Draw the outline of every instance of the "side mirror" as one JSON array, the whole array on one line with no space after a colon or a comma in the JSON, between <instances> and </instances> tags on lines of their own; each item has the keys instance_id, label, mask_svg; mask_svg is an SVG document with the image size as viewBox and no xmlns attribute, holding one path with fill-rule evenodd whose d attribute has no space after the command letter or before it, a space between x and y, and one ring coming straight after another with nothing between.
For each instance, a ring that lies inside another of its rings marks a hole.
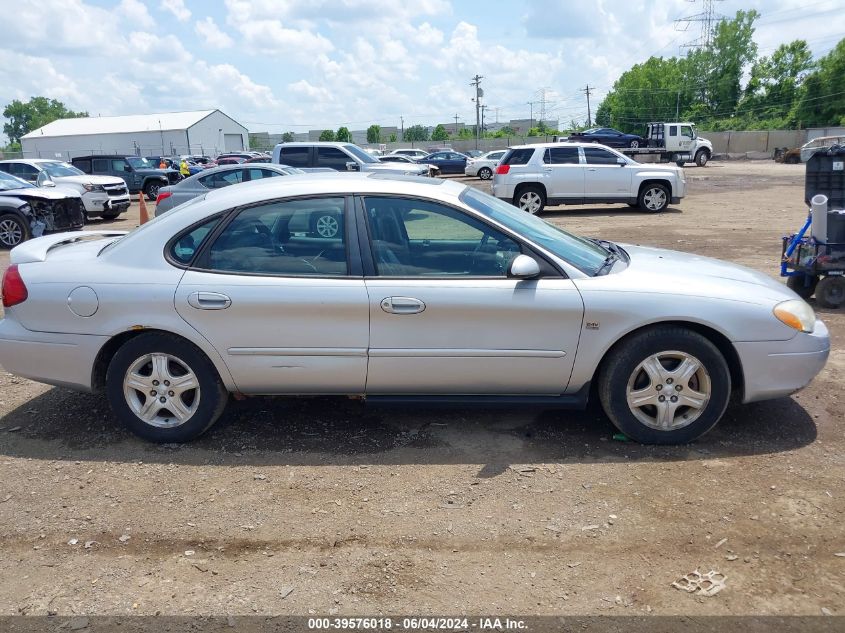
<instances>
[{"instance_id":1,"label":"side mirror","mask_svg":"<svg viewBox=\"0 0 845 633\"><path fill-rule=\"evenodd\" d=\"M56 186L52 180L49 174L45 171L40 171L35 181L37 186L42 187Z\"/></svg>"},{"instance_id":2,"label":"side mirror","mask_svg":"<svg viewBox=\"0 0 845 633\"><path fill-rule=\"evenodd\" d=\"M350 161L346 163L346 167L348 171L360 171L360 165L356 162L352 161Z\"/></svg>"},{"instance_id":3,"label":"side mirror","mask_svg":"<svg viewBox=\"0 0 845 633\"><path fill-rule=\"evenodd\" d=\"M123 168L124 171L126 172L130 172L132 171L132 167L130 166L131 165L125 164Z\"/></svg>"},{"instance_id":4,"label":"side mirror","mask_svg":"<svg viewBox=\"0 0 845 633\"><path fill-rule=\"evenodd\" d=\"M628 164L626 160L624 158L618 157L617 156L616 162L618 165L623 166L627 165Z\"/></svg>"},{"instance_id":5,"label":"side mirror","mask_svg":"<svg viewBox=\"0 0 845 633\"><path fill-rule=\"evenodd\" d=\"M536 260L529 256L521 254L512 260L508 270L508 276L511 277L523 279L533 278L540 274L540 268Z\"/></svg>"}]
</instances>

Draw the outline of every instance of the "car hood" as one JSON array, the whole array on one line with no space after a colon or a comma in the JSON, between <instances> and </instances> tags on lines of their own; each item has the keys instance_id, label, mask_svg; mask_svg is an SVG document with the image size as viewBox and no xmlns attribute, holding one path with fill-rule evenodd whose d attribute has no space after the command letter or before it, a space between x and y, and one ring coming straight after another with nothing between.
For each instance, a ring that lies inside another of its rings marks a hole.
<instances>
[{"instance_id":1,"label":"car hood","mask_svg":"<svg viewBox=\"0 0 845 633\"><path fill-rule=\"evenodd\" d=\"M89 175L79 175L75 176L69 176L53 177L52 180L57 184L76 184L83 185L88 184L112 186L115 185L125 185L123 179L111 176Z\"/></svg>"},{"instance_id":2,"label":"car hood","mask_svg":"<svg viewBox=\"0 0 845 633\"><path fill-rule=\"evenodd\" d=\"M59 188L33 187L35 188L25 188L6 190L0 190L0 196L7 196L25 199L58 200L69 198L80 198L79 194L71 190Z\"/></svg>"},{"instance_id":3,"label":"car hood","mask_svg":"<svg viewBox=\"0 0 845 633\"><path fill-rule=\"evenodd\" d=\"M769 276L746 267L689 253L633 245L619 244L630 256L629 265L620 272L604 276L610 284L619 285L619 290L715 298L750 303L769 304L798 297L784 284Z\"/></svg>"}]
</instances>

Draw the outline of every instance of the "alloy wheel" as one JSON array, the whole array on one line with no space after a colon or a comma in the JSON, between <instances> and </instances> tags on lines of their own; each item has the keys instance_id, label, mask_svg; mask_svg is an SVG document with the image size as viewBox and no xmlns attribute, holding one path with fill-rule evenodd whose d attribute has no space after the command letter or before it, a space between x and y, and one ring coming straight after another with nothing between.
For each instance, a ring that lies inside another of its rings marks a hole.
<instances>
[{"instance_id":1,"label":"alloy wheel","mask_svg":"<svg viewBox=\"0 0 845 633\"><path fill-rule=\"evenodd\" d=\"M519 199L519 208L531 214L536 214L542 206L542 198L536 191L527 191L521 195Z\"/></svg>"},{"instance_id":2,"label":"alloy wheel","mask_svg":"<svg viewBox=\"0 0 845 633\"><path fill-rule=\"evenodd\" d=\"M23 231L19 223L12 219L6 219L0 222L0 243L9 248L16 246L23 241Z\"/></svg>"},{"instance_id":3,"label":"alloy wheel","mask_svg":"<svg viewBox=\"0 0 845 633\"><path fill-rule=\"evenodd\" d=\"M152 426L159 428L174 428L187 422L195 413L200 403L200 387L198 377L185 362L173 355L164 353L150 353L142 356L132 363L126 373L123 382L124 397L131 410L142 420Z\"/></svg>"},{"instance_id":4,"label":"alloy wheel","mask_svg":"<svg viewBox=\"0 0 845 633\"><path fill-rule=\"evenodd\" d=\"M641 423L656 430L669 431L683 428L693 423L704 412L710 399L712 390L710 376L702 362L690 354L679 351L664 351L648 357L635 368L628 381L626 395L628 406L631 412Z\"/></svg>"},{"instance_id":5,"label":"alloy wheel","mask_svg":"<svg viewBox=\"0 0 845 633\"><path fill-rule=\"evenodd\" d=\"M666 193L662 188L654 187L646 191L643 198L645 206L648 210L655 211L662 209L666 204Z\"/></svg>"}]
</instances>

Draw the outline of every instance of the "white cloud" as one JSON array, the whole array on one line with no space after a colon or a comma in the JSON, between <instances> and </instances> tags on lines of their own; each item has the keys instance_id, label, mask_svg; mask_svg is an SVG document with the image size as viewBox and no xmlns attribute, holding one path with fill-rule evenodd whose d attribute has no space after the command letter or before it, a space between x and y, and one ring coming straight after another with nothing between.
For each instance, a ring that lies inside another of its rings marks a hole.
<instances>
[{"instance_id":1,"label":"white cloud","mask_svg":"<svg viewBox=\"0 0 845 633\"><path fill-rule=\"evenodd\" d=\"M190 10L185 5L183 0L162 0L159 6L161 10L169 12L180 22L185 22L189 20L192 14Z\"/></svg>"},{"instance_id":2,"label":"white cloud","mask_svg":"<svg viewBox=\"0 0 845 633\"><path fill-rule=\"evenodd\" d=\"M133 28L151 28L156 24L149 12L146 5L138 0L122 0L117 10Z\"/></svg>"},{"instance_id":3,"label":"white cloud","mask_svg":"<svg viewBox=\"0 0 845 633\"><path fill-rule=\"evenodd\" d=\"M234 42L232 38L220 29L212 17L208 16L203 20L198 20L195 24L195 31L204 41L206 45L215 48L228 48L233 46Z\"/></svg>"}]
</instances>

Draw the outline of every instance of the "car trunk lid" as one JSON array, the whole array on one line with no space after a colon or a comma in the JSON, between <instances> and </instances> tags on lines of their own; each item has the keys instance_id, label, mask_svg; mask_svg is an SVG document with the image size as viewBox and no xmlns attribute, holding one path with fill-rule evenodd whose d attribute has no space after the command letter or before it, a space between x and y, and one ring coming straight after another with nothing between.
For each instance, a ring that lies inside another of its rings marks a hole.
<instances>
[{"instance_id":1,"label":"car trunk lid","mask_svg":"<svg viewBox=\"0 0 845 633\"><path fill-rule=\"evenodd\" d=\"M10 254L10 264L21 264L46 261L49 255L56 254L59 249L67 246L85 243L87 247L81 250L74 250L73 255L78 256L91 250L99 251L103 246L102 240L125 235L127 231L80 231L69 233L59 233L33 239L23 243L14 248ZM70 252L65 251L62 255L69 256ZM96 245L91 242L98 242Z\"/></svg>"}]
</instances>

